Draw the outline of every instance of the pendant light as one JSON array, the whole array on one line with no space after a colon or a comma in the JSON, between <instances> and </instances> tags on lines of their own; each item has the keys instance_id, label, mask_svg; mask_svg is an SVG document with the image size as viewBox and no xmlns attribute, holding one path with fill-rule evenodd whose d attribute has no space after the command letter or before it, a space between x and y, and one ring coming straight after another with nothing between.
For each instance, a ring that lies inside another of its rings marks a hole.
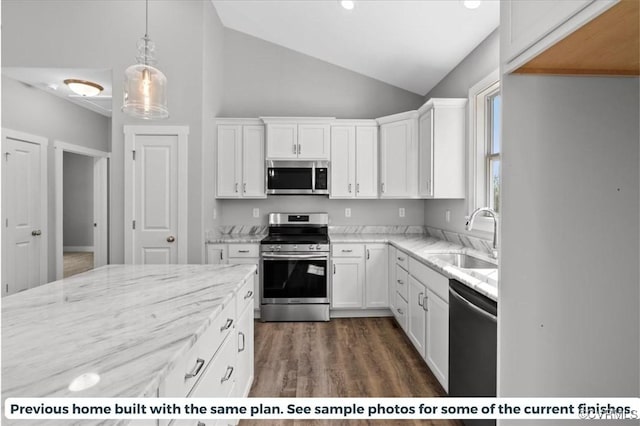
<instances>
[{"instance_id":1,"label":"pendant light","mask_svg":"<svg viewBox=\"0 0 640 426\"><path fill-rule=\"evenodd\" d=\"M167 88L167 80L164 74L155 67L155 45L148 36L148 0L146 0L146 10L145 35L137 42L138 54L136 58L138 63L127 68L125 72L123 84L124 94L124 102L122 108L123 112L133 117L150 120L166 119L169 115L166 92Z\"/></svg>"}]
</instances>

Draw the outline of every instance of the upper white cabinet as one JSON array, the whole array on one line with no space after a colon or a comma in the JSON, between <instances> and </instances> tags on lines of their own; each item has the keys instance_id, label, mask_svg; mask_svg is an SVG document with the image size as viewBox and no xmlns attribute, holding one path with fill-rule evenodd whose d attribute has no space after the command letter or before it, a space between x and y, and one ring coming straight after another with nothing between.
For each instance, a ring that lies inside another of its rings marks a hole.
<instances>
[{"instance_id":1,"label":"upper white cabinet","mask_svg":"<svg viewBox=\"0 0 640 426\"><path fill-rule=\"evenodd\" d=\"M466 99L434 99L430 100L418 110L419 142L418 193L421 198L465 198L465 113Z\"/></svg>"},{"instance_id":2,"label":"upper white cabinet","mask_svg":"<svg viewBox=\"0 0 640 426\"><path fill-rule=\"evenodd\" d=\"M508 0L501 2L501 52L502 62L505 66L504 72L511 72L570 34L618 2L618 0Z\"/></svg>"},{"instance_id":3,"label":"upper white cabinet","mask_svg":"<svg viewBox=\"0 0 640 426\"><path fill-rule=\"evenodd\" d=\"M217 145L218 149L217 162L217 198L266 198L264 171L264 127L259 120L248 120L226 119L217 121Z\"/></svg>"},{"instance_id":4,"label":"upper white cabinet","mask_svg":"<svg viewBox=\"0 0 640 426\"><path fill-rule=\"evenodd\" d=\"M376 119L380 125L380 198L417 198L417 192L418 174L417 170L418 164L418 154L417 143L418 135L417 122L418 114L416 110L399 114Z\"/></svg>"},{"instance_id":5,"label":"upper white cabinet","mask_svg":"<svg viewBox=\"0 0 640 426\"><path fill-rule=\"evenodd\" d=\"M378 156L378 129L376 121L361 121L355 122L343 120L337 120L331 127L331 191L330 198L378 198L377 182Z\"/></svg>"},{"instance_id":6,"label":"upper white cabinet","mask_svg":"<svg viewBox=\"0 0 640 426\"><path fill-rule=\"evenodd\" d=\"M293 160L297 159L312 160L330 160L330 123L333 118L305 118L263 117L262 120L266 126L266 158L270 160Z\"/></svg>"}]
</instances>

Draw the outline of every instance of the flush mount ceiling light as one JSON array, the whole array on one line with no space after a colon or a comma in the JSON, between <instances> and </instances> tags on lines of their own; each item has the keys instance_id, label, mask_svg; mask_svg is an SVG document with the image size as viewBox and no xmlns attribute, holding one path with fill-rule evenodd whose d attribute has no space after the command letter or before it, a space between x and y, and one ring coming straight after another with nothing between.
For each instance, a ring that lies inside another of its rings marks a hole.
<instances>
[{"instance_id":1,"label":"flush mount ceiling light","mask_svg":"<svg viewBox=\"0 0 640 426\"><path fill-rule=\"evenodd\" d=\"M353 10L355 6L355 2L352 0L340 0L339 2L342 7L347 10Z\"/></svg>"},{"instance_id":2,"label":"flush mount ceiling light","mask_svg":"<svg viewBox=\"0 0 640 426\"><path fill-rule=\"evenodd\" d=\"M476 9L481 6L482 1L480 0L464 0L463 3L466 8L471 9Z\"/></svg>"},{"instance_id":3,"label":"flush mount ceiling light","mask_svg":"<svg viewBox=\"0 0 640 426\"><path fill-rule=\"evenodd\" d=\"M102 86L96 83L89 81L77 79L65 79L64 82L73 92L81 96L85 97L89 97L96 96L104 90ZM47 86L53 90L57 89L56 84Z\"/></svg>"},{"instance_id":4,"label":"flush mount ceiling light","mask_svg":"<svg viewBox=\"0 0 640 426\"><path fill-rule=\"evenodd\" d=\"M148 36L148 0L146 0L145 27L145 34L138 42L138 54L136 58L138 63L127 68L125 72L123 87L124 93L122 111L133 117L150 120L166 119L169 115L166 96L167 80L164 74L155 67L155 45Z\"/></svg>"}]
</instances>

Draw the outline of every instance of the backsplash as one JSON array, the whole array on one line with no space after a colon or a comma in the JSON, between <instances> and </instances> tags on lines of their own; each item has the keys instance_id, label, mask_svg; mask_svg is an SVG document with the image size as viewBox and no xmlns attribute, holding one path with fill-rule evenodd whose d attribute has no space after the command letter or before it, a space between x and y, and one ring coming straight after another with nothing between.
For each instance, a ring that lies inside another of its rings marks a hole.
<instances>
[{"instance_id":1,"label":"backsplash","mask_svg":"<svg viewBox=\"0 0 640 426\"><path fill-rule=\"evenodd\" d=\"M465 234L459 234L451 231L447 231L437 228L429 227L425 227L428 235L431 237L462 245L466 247L488 253L491 253L492 249L492 242L490 241Z\"/></svg>"},{"instance_id":2,"label":"backsplash","mask_svg":"<svg viewBox=\"0 0 640 426\"><path fill-rule=\"evenodd\" d=\"M426 230L424 226L412 225L365 225L361 226L351 225L333 225L329 227L329 233L349 234L358 233L373 234L371 233L380 234L425 234Z\"/></svg>"}]
</instances>

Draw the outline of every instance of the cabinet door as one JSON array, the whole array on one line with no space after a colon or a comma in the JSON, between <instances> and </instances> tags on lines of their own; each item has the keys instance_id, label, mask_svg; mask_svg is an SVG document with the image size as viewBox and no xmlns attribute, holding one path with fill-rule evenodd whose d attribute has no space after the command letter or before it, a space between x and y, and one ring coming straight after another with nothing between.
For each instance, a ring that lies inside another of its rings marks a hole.
<instances>
[{"instance_id":1,"label":"cabinet door","mask_svg":"<svg viewBox=\"0 0 640 426\"><path fill-rule=\"evenodd\" d=\"M395 297L396 289L395 291L396 275L396 255L397 249L389 244L388 251L388 260L387 264L388 270L388 293L390 309L394 312L395 304Z\"/></svg>"},{"instance_id":2,"label":"cabinet door","mask_svg":"<svg viewBox=\"0 0 640 426\"><path fill-rule=\"evenodd\" d=\"M227 257L228 249L226 244L207 244L207 264L227 264Z\"/></svg>"},{"instance_id":3,"label":"cabinet door","mask_svg":"<svg viewBox=\"0 0 640 426\"><path fill-rule=\"evenodd\" d=\"M356 146L355 142L356 134L355 126L333 126L331 130L331 191L330 198L352 198L355 194L355 166Z\"/></svg>"},{"instance_id":4,"label":"cabinet door","mask_svg":"<svg viewBox=\"0 0 640 426\"><path fill-rule=\"evenodd\" d=\"M217 196L227 198L238 198L241 196L240 187L242 160L242 126L236 125L218 125L218 152L217 163L218 167L217 174Z\"/></svg>"},{"instance_id":5,"label":"cabinet door","mask_svg":"<svg viewBox=\"0 0 640 426\"><path fill-rule=\"evenodd\" d=\"M425 328L427 321L427 316L423 306L426 296L427 290L424 285L413 277L409 276L408 312L408 317L407 334L416 349L423 358L425 354L425 341L426 337Z\"/></svg>"},{"instance_id":6,"label":"cabinet door","mask_svg":"<svg viewBox=\"0 0 640 426\"><path fill-rule=\"evenodd\" d=\"M330 160L330 126L327 124L300 124L298 127L298 159L311 159Z\"/></svg>"},{"instance_id":7,"label":"cabinet door","mask_svg":"<svg viewBox=\"0 0 640 426\"><path fill-rule=\"evenodd\" d=\"M400 198L413 196L412 191L416 186L417 176L414 176L415 169L414 165L417 161L414 151L413 130L412 120L404 120L393 123L381 125L381 198Z\"/></svg>"},{"instance_id":8,"label":"cabinet door","mask_svg":"<svg viewBox=\"0 0 640 426\"><path fill-rule=\"evenodd\" d=\"M363 307L364 262L363 258L333 258L333 273L332 286L331 307L335 309L359 309Z\"/></svg>"},{"instance_id":9,"label":"cabinet door","mask_svg":"<svg viewBox=\"0 0 640 426\"><path fill-rule=\"evenodd\" d=\"M259 277L259 258L229 258L228 261L229 264L253 264L257 267L255 275L254 286L253 291L254 289L254 310L260 310Z\"/></svg>"},{"instance_id":10,"label":"cabinet door","mask_svg":"<svg viewBox=\"0 0 640 426\"><path fill-rule=\"evenodd\" d=\"M424 356L428 365L445 390L448 391L448 368L449 346L449 304L447 303L428 288L426 301L427 307L426 350Z\"/></svg>"},{"instance_id":11,"label":"cabinet door","mask_svg":"<svg viewBox=\"0 0 640 426\"><path fill-rule=\"evenodd\" d=\"M433 124L434 110L430 110L419 117L419 171L418 186L419 196L424 197L433 197L432 189L433 181Z\"/></svg>"},{"instance_id":12,"label":"cabinet door","mask_svg":"<svg viewBox=\"0 0 640 426\"><path fill-rule=\"evenodd\" d=\"M371 245L367 245L365 249L365 263L366 267L365 276L365 308L386 308L389 306L388 295L388 276L387 267L388 263L387 248L387 244L375 244Z\"/></svg>"},{"instance_id":13,"label":"cabinet door","mask_svg":"<svg viewBox=\"0 0 640 426\"><path fill-rule=\"evenodd\" d=\"M378 131L377 127L356 127L356 175L355 180L356 184L355 191L357 197L362 198L378 198Z\"/></svg>"},{"instance_id":14,"label":"cabinet door","mask_svg":"<svg viewBox=\"0 0 640 426\"><path fill-rule=\"evenodd\" d=\"M242 173L242 196L246 198L266 198L265 185L265 175L264 168L265 164L264 149L264 127L258 125L254 126L243 126Z\"/></svg>"},{"instance_id":15,"label":"cabinet door","mask_svg":"<svg viewBox=\"0 0 640 426\"><path fill-rule=\"evenodd\" d=\"M266 126L267 130L267 159L293 159L297 158L298 144L298 128L297 124L269 124Z\"/></svg>"},{"instance_id":16,"label":"cabinet door","mask_svg":"<svg viewBox=\"0 0 640 426\"><path fill-rule=\"evenodd\" d=\"M238 320L237 327L237 362L236 360L237 370L236 381L234 389L234 397L243 398L248 396L254 376L254 344L253 340L254 332L254 328L253 311L252 306L248 306L244 311Z\"/></svg>"}]
</instances>

